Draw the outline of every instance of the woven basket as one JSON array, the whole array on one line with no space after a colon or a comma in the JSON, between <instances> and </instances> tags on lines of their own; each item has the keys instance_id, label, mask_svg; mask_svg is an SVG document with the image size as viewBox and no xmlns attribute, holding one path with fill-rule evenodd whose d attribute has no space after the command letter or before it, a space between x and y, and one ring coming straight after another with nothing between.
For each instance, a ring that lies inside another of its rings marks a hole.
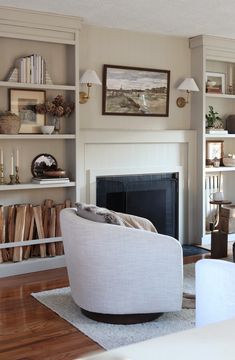
<instances>
[{"instance_id":1,"label":"woven basket","mask_svg":"<svg viewBox=\"0 0 235 360\"><path fill-rule=\"evenodd\" d=\"M0 134L18 134L19 132L20 126L21 124L19 116L15 115L17 114L12 114L6 113L0 115Z\"/></svg>"}]
</instances>

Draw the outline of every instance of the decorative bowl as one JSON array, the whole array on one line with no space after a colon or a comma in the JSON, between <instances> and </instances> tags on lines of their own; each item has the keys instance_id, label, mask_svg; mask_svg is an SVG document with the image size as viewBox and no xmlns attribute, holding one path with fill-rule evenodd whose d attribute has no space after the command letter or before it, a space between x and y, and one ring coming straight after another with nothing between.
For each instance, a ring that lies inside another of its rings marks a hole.
<instances>
[{"instance_id":1,"label":"decorative bowl","mask_svg":"<svg viewBox=\"0 0 235 360\"><path fill-rule=\"evenodd\" d=\"M223 160L223 162L224 166L228 167L232 167L234 166L235 168L235 158L228 157L224 157Z\"/></svg>"},{"instance_id":2,"label":"decorative bowl","mask_svg":"<svg viewBox=\"0 0 235 360\"><path fill-rule=\"evenodd\" d=\"M43 125L45 126L41 126L41 132L44 134L52 134L52 131L53 133L55 127L53 126L47 125Z\"/></svg>"},{"instance_id":3,"label":"decorative bowl","mask_svg":"<svg viewBox=\"0 0 235 360\"><path fill-rule=\"evenodd\" d=\"M66 173L66 171L61 169L57 169L55 170L49 170L43 171L43 175L47 177L65 177Z\"/></svg>"}]
</instances>

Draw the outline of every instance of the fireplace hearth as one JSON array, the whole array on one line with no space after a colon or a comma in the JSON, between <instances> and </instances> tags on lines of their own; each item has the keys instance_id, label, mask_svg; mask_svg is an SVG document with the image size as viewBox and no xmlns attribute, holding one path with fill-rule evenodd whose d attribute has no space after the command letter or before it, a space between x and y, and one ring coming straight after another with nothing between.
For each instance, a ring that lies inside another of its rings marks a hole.
<instances>
[{"instance_id":1,"label":"fireplace hearth","mask_svg":"<svg viewBox=\"0 0 235 360\"><path fill-rule=\"evenodd\" d=\"M98 206L104 207L119 212L127 213L147 218L154 224L158 231L160 233L172 236L178 239L179 198L178 200L179 178L178 173L164 173L160 174L127 175L109 176L98 176L96 179L96 202Z\"/></svg>"}]
</instances>

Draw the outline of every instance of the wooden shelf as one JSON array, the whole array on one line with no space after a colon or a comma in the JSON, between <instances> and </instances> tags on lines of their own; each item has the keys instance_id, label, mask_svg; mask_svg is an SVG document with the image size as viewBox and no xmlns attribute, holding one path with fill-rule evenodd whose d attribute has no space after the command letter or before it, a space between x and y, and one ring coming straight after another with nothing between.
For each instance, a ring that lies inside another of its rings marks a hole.
<instances>
[{"instance_id":1,"label":"wooden shelf","mask_svg":"<svg viewBox=\"0 0 235 360\"><path fill-rule=\"evenodd\" d=\"M52 135L38 134L17 134L13 135L7 134L0 134L0 140L7 140L11 139L24 140L40 139L41 140L54 140L75 139L77 135L73 134L56 134Z\"/></svg>"},{"instance_id":2,"label":"wooden shelf","mask_svg":"<svg viewBox=\"0 0 235 360\"><path fill-rule=\"evenodd\" d=\"M33 89L50 90L54 90L71 91L75 91L76 89L76 87L72 85L64 85L38 84L24 83L14 82L4 81L0 81L0 87L12 88L29 89Z\"/></svg>"},{"instance_id":3,"label":"wooden shelf","mask_svg":"<svg viewBox=\"0 0 235 360\"><path fill-rule=\"evenodd\" d=\"M37 184L27 183L11 185L0 185L0 191L10 191L15 190L13 191L22 190L30 190L46 188L56 188L75 187L76 185L77 184L73 181L72 181L68 183L64 183L46 184Z\"/></svg>"}]
</instances>

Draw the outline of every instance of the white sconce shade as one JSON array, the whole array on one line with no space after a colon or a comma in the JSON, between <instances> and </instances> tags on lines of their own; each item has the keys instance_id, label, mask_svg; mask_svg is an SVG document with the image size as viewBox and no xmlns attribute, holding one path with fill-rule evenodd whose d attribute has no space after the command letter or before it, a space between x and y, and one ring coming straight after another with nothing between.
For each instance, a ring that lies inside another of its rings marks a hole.
<instances>
[{"instance_id":1,"label":"white sconce shade","mask_svg":"<svg viewBox=\"0 0 235 360\"><path fill-rule=\"evenodd\" d=\"M90 89L93 84L96 85L102 85L102 84L99 78L94 70L86 70L82 76L81 75L80 82L82 84L86 84L88 88L88 92L87 93L83 92L80 92L79 95L79 102L82 104L86 103L88 100L90 96Z\"/></svg>"},{"instance_id":2,"label":"white sconce shade","mask_svg":"<svg viewBox=\"0 0 235 360\"><path fill-rule=\"evenodd\" d=\"M95 71L93 70L86 70L80 79L80 83L83 84L83 83L87 84L88 83L92 84L101 85L101 82L98 77Z\"/></svg>"},{"instance_id":3,"label":"white sconce shade","mask_svg":"<svg viewBox=\"0 0 235 360\"><path fill-rule=\"evenodd\" d=\"M189 102L188 100L190 91L191 92L195 92L199 91L199 89L194 79L192 78L185 78L181 84L176 88L179 90L185 91L187 92L187 96L186 99L182 97L177 98L177 100L176 102L178 107L183 107Z\"/></svg>"}]
</instances>

